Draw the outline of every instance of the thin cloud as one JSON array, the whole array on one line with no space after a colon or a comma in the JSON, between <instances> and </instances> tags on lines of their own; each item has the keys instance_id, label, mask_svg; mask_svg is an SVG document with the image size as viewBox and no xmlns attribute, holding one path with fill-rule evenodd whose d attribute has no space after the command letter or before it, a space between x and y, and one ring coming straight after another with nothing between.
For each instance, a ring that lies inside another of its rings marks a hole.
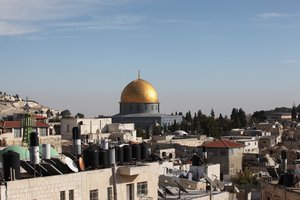
<instances>
[{"instance_id":1,"label":"thin cloud","mask_svg":"<svg viewBox=\"0 0 300 200\"><path fill-rule=\"evenodd\" d=\"M288 59L290 60L285 60L281 62L284 64L298 64L299 62L299 60L295 59Z\"/></svg>"},{"instance_id":2,"label":"thin cloud","mask_svg":"<svg viewBox=\"0 0 300 200\"><path fill-rule=\"evenodd\" d=\"M292 14L283 13L273 12L269 12L267 13L263 13L256 15L254 19L252 20L257 21L265 21L277 19L288 18L295 17L299 17L300 15L300 14L296 13Z\"/></svg>"},{"instance_id":3,"label":"thin cloud","mask_svg":"<svg viewBox=\"0 0 300 200\"><path fill-rule=\"evenodd\" d=\"M86 29L103 30L109 29L118 30L125 30L135 28L142 22L146 19L145 18L141 16L129 15L118 15L116 16L104 17L100 19L84 21L68 22L57 23L52 26L57 27L61 30Z\"/></svg>"},{"instance_id":4,"label":"thin cloud","mask_svg":"<svg viewBox=\"0 0 300 200\"><path fill-rule=\"evenodd\" d=\"M113 4L108 0L50 0L25 0L27 1L19 0L0 0L0 20L30 21L53 20L57 19L61 19L73 17L88 13L108 6L114 6L123 4L123 1L119 0L115 0ZM129 2L125 0L124 3Z\"/></svg>"},{"instance_id":5,"label":"thin cloud","mask_svg":"<svg viewBox=\"0 0 300 200\"><path fill-rule=\"evenodd\" d=\"M7 35L11 36L32 33L36 33L45 30L49 28L58 27L57 24L61 24L61 28L65 30L76 29L98 29L96 30L105 29L126 29L133 28L134 25L142 21L142 17L138 16L127 16L129 15L114 16L114 14L108 15L104 15L101 11L110 6L119 6L136 0L114 0L113 2L109 0L45 0L0 0L0 36ZM79 21L85 18L89 18L89 16L95 16L100 19L104 18L106 21L97 21L93 19L89 19L86 21Z\"/></svg>"},{"instance_id":6,"label":"thin cloud","mask_svg":"<svg viewBox=\"0 0 300 200\"><path fill-rule=\"evenodd\" d=\"M192 23L186 20L176 19L165 19L163 20L158 20L157 23L173 23L171 24L178 23L182 23L186 24L187 23Z\"/></svg>"},{"instance_id":7,"label":"thin cloud","mask_svg":"<svg viewBox=\"0 0 300 200\"><path fill-rule=\"evenodd\" d=\"M11 24L6 22L0 22L0 36L13 36L22 35L30 33L38 32L39 31L38 28L30 26L18 25Z\"/></svg>"},{"instance_id":8,"label":"thin cloud","mask_svg":"<svg viewBox=\"0 0 300 200\"><path fill-rule=\"evenodd\" d=\"M161 20L157 20L156 23L167 24L180 24L195 25L207 25L213 23L209 21L205 22L198 22L186 20L180 19L159 19Z\"/></svg>"},{"instance_id":9,"label":"thin cloud","mask_svg":"<svg viewBox=\"0 0 300 200\"><path fill-rule=\"evenodd\" d=\"M270 13L265 13L259 14L256 16L256 20L265 20L277 18L284 16L282 15L284 14L272 12Z\"/></svg>"}]
</instances>

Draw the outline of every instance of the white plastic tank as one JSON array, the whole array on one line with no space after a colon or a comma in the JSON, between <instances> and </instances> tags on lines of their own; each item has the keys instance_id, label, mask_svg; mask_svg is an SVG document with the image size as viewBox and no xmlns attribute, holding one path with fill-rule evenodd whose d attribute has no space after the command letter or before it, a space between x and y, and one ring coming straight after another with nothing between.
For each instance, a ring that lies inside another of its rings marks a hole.
<instances>
[{"instance_id":1,"label":"white plastic tank","mask_svg":"<svg viewBox=\"0 0 300 200\"><path fill-rule=\"evenodd\" d=\"M109 148L108 139L102 139L101 142L101 147L106 150L110 149Z\"/></svg>"},{"instance_id":2,"label":"white plastic tank","mask_svg":"<svg viewBox=\"0 0 300 200\"><path fill-rule=\"evenodd\" d=\"M49 144L42 144L42 157L45 159L50 159L51 157L51 145Z\"/></svg>"},{"instance_id":3,"label":"white plastic tank","mask_svg":"<svg viewBox=\"0 0 300 200\"><path fill-rule=\"evenodd\" d=\"M295 160L293 162L294 166L294 170L297 177L300 178L300 159Z\"/></svg>"}]
</instances>

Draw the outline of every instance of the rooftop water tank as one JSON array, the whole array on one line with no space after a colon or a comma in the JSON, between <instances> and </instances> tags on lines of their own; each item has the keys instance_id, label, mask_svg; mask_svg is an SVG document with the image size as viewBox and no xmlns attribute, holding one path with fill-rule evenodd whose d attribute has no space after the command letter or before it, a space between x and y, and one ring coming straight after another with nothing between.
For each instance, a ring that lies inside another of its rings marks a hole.
<instances>
[{"instance_id":1,"label":"rooftop water tank","mask_svg":"<svg viewBox=\"0 0 300 200\"><path fill-rule=\"evenodd\" d=\"M123 154L124 162L132 162L132 150L131 146L127 145L124 145L123 148Z\"/></svg>"},{"instance_id":2,"label":"rooftop water tank","mask_svg":"<svg viewBox=\"0 0 300 200\"><path fill-rule=\"evenodd\" d=\"M20 179L20 157L18 153L11 151L7 151L9 152L5 152L2 156L3 156L3 163L4 175L4 179L7 181L18 179Z\"/></svg>"}]
</instances>

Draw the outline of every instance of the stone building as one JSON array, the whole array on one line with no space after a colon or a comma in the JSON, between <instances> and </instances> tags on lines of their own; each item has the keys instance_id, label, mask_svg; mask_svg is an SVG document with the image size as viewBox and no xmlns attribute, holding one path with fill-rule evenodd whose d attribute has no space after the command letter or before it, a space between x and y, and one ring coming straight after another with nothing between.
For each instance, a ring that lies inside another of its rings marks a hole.
<instances>
[{"instance_id":1,"label":"stone building","mask_svg":"<svg viewBox=\"0 0 300 200\"><path fill-rule=\"evenodd\" d=\"M261 185L261 199L264 200L300 200L300 191L298 188L290 187L285 187L276 183L262 182Z\"/></svg>"},{"instance_id":2,"label":"stone building","mask_svg":"<svg viewBox=\"0 0 300 200\"><path fill-rule=\"evenodd\" d=\"M105 138L113 140L126 141L133 141L137 140L136 135L136 131L133 123L112 123L111 118L63 118L61 121L61 131L62 139L69 141L72 141L72 129L75 127L79 127L80 129L82 139L87 142L94 142L101 139L101 138Z\"/></svg>"},{"instance_id":3,"label":"stone building","mask_svg":"<svg viewBox=\"0 0 300 200\"><path fill-rule=\"evenodd\" d=\"M176 123L181 123L182 119L182 116L176 115L168 115L160 114L160 104L158 99L158 95L156 91L152 85L148 82L138 77L139 78L129 83L124 89L121 94L120 109L119 114L113 116L112 119L113 123L134 123L136 128L138 128L146 130L150 129L153 125L157 123L162 126L173 124L176 120Z\"/></svg>"},{"instance_id":4,"label":"stone building","mask_svg":"<svg viewBox=\"0 0 300 200\"><path fill-rule=\"evenodd\" d=\"M22 125L22 121L4 121L0 122L0 149L4 148L8 146L17 145L23 145L24 129ZM31 131L39 133L40 143L49 144L50 144L59 152L61 152L61 135L55 135L55 132L53 127L43 121L38 120L33 123L33 124L31 128Z\"/></svg>"},{"instance_id":5,"label":"stone building","mask_svg":"<svg viewBox=\"0 0 300 200\"><path fill-rule=\"evenodd\" d=\"M223 139L222 139L214 141L205 143L200 146L200 149L202 153L207 152L207 163L220 163L220 168L221 172L225 175L234 175L242 170L242 160L244 145L242 144Z\"/></svg>"},{"instance_id":6,"label":"stone building","mask_svg":"<svg viewBox=\"0 0 300 200\"><path fill-rule=\"evenodd\" d=\"M130 200L139 199L157 199L159 168L159 163L156 162L152 163L145 163L142 165L132 165L120 166L116 168L115 174L111 168L92 170L60 175L31 178L26 178L12 181L8 181L0 185L0 199L23 200L30 200L34 199L41 200L55 199L84 200L90 199L91 200L114 200L113 195L116 194L118 199L126 199ZM112 177L115 175L115 179Z\"/></svg>"}]
</instances>

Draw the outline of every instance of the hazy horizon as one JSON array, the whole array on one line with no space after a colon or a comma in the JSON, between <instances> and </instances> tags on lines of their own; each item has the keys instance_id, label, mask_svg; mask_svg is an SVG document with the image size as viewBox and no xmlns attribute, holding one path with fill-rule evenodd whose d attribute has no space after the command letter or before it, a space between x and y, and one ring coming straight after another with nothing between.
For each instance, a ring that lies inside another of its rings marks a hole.
<instances>
[{"instance_id":1,"label":"hazy horizon","mask_svg":"<svg viewBox=\"0 0 300 200\"><path fill-rule=\"evenodd\" d=\"M176 111L184 113L188 111L196 112L200 109L207 115L213 108L216 114L230 115L232 108L242 108L247 113L262 110L267 110L283 106L291 108L294 102L298 106L300 97L298 82L298 76L300 72L300 12L299 14L300 2L296 1L285 2L277 0L259 1L204 1L192 0L188 2L181 0L116 0L112 1L104 0L79 1L60 0L56 1L36 0L27 1L13 0L3 0L0 9L0 91L15 94L35 100L44 105L61 110L68 109L74 114L79 112L91 117L101 115L112 115L118 113L121 92L127 84L136 78L140 69L142 78L151 83L158 92L161 113L169 114Z\"/></svg>"}]
</instances>

